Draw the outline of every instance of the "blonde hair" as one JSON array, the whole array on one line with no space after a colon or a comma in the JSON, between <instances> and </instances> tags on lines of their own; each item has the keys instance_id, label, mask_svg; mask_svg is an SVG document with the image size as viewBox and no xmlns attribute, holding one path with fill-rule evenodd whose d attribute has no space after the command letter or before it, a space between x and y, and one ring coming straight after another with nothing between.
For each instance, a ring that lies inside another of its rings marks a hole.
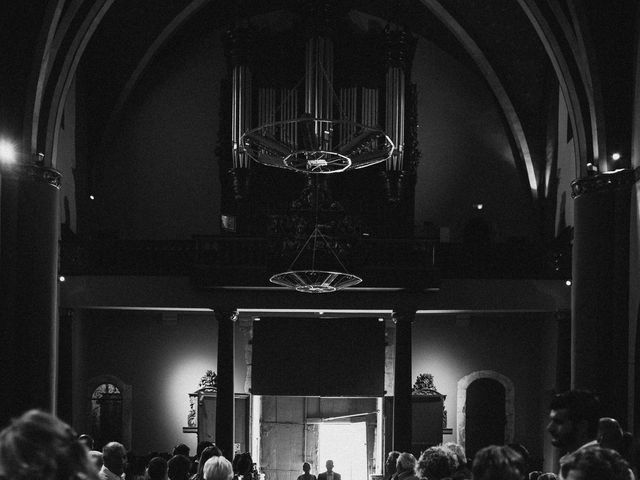
<instances>
[{"instance_id":1,"label":"blonde hair","mask_svg":"<svg viewBox=\"0 0 640 480\"><path fill-rule=\"evenodd\" d=\"M214 456L207 460L203 468L204 480L230 480L233 476L233 470L231 462L222 456Z\"/></svg>"}]
</instances>

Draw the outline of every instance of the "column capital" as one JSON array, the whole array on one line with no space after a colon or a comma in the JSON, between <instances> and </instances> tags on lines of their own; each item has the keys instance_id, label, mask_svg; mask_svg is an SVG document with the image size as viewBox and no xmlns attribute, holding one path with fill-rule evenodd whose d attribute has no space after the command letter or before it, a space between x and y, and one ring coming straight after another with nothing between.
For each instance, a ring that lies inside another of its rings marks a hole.
<instances>
[{"instance_id":1,"label":"column capital","mask_svg":"<svg viewBox=\"0 0 640 480\"><path fill-rule=\"evenodd\" d=\"M227 306L222 306L220 307L213 307L214 313L217 320L230 320L234 322L238 319L237 309Z\"/></svg>"},{"instance_id":2,"label":"column capital","mask_svg":"<svg viewBox=\"0 0 640 480\"><path fill-rule=\"evenodd\" d=\"M61 185L62 176L60 172L52 168L36 164L31 164L26 163L22 164L16 164L7 166L3 169L2 173L8 176L12 176L19 179L27 179L35 182L47 184L59 190Z\"/></svg>"},{"instance_id":3,"label":"column capital","mask_svg":"<svg viewBox=\"0 0 640 480\"><path fill-rule=\"evenodd\" d=\"M576 198L584 194L597 193L616 190L622 188L629 187L636 183L640 175L640 167L633 169L623 169L607 172L599 173L576 179L571 183L572 193L572 197Z\"/></svg>"},{"instance_id":4,"label":"column capital","mask_svg":"<svg viewBox=\"0 0 640 480\"><path fill-rule=\"evenodd\" d=\"M392 315L393 321L396 324L400 322L408 322L413 323L415 319L416 313L416 309L397 309L399 310L394 310Z\"/></svg>"}]
</instances>

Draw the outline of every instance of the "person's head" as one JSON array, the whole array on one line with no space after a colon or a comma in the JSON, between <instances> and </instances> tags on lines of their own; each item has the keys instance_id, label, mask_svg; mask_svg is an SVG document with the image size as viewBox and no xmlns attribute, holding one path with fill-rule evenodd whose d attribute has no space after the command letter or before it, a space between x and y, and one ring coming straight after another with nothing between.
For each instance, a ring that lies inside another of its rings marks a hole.
<instances>
[{"instance_id":1,"label":"person's head","mask_svg":"<svg viewBox=\"0 0 640 480\"><path fill-rule=\"evenodd\" d=\"M443 445L453 452L456 456L458 464L458 468L465 467L467 463L466 454L464 448L460 445L456 443L452 442L448 442Z\"/></svg>"},{"instance_id":2,"label":"person's head","mask_svg":"<svg viewBox=\"0 0 640 480\"><path fill-rule=\"evenodd\" d=\"M51 414L38 410L30 410L18 418L11 421L9 425L0 432L0 477L15 480L29 480L33 479L48 480L66 480L70 478L83 477L93 480L97 478L97 472L89 460L86 448L78 440L76 434L70 426Z\"/></svg>"},{"instance_id":3,"label":"person's head","mask_svg":"<svg viewBox=\"0 0 640 480\"><path fill-rule=\"evenodd\" d=\"M196 459L199 459L202 453L206 448L214 445L214 443L210 441L204 440L205 441L201 441L197 444L196 453Z\"/></svg>"},{"instance_id":4,"label":"person's head","mask_svg":"<svg viewBox=\"0 0 640 480\"><path fill-rule=\"evenodd\" d=\"M245 475L251 472L253 464L252 457L247 451L243 453L237 454L234 458L232 465L234 473L241 475Z\"/></svg>"},{"instance_id":5,"label":"person's head","mask_svg":"<svg viewBox=\"0 0 640 480\"><path fill-rule=\"evenodd\" d=\"M116 475L121 475L124 471L127 455L124 446L118 442L109 442L102 449L104 466Z\"/></svg>"},{"instance_id":6,"label":"person's head","mask_svg":"<svg viewBox=\"0 0 640 480\"><path fill-rule=\"evenodd\" d=\"M472 464L473 480L521 480L525 478L526 470L524 459L518 452L507 446L500 446L493 445L480 449L476 454Z\"/></svg>"},{"instance_id":7,"label":"person's head","mask_svg":"<svg viewBox=\"0 0 640 480\"><path fill-rule=\"evenodd\" d=\"M429 448L422 453L418 461L417 472L419 477L429 480L438 480L449 477L457 470L458 464L456 455L449 449L443 446L436 446Z\"/></svg>"},{"instance_id":8,"label":"person's head","mask_svg":"<svg viewBox=\"0 0 640 480\"><path fill-rule=\"evenodd\" d=\"M79 442L84 445L86 449L90 451L94 449L94 441L92 437L87 434L83 434L78 437Z\"/></svg>"},{"instance_id":9,"label":"person's head","mask_svg":"<svg viewBox=\"0 0 640 480\"><path fill-rule=\"evenodd\" d=\"M224 456L215 456L207 460L204 466L204 480L230 480L233 476L233 471L232 464Z\"/></svg>"},{"instance_id":10,"label":"person's head","mask_svg":"<svg viewBox=\"0 0 640 480\"><path fill-rule=\"evenodd\" d=\"M326 463L326 468L327 472L332 472L334 467L334 463L333 460L327 460Z\"/></svg>"},{"instance_id":11,"label":"person's head","mask_svg":"<svg viewBox=\"0 0 640 480\"><path fill-rule=\"evenodd\" d=\"M311 467L309 463L308 462L304 462L302 468L306 475L307 474L310 472Z\"/></svg>"},{"instance_id":12,"label":"person's head","mask_svg":"<svg viewBox=\"0 0 640 480\"><path fill-rule=\"evenodd\" d=\"M216 456L222 457L222 453L218 447L213 444L207 447L201 452L198 463L198 469L197 473L200 480L203 478L204 465L209 459Z\"/></svg>"},{"instance_id":13,"label":"person's head","mask_svg":"<svg viewBox=\"0 0 640 480\"><path fill-rule=\"evenodd\" d=\"M622 454L621 450L623 447L623 431L617 420L609 417L602 417L598 423L598 427L597 440L601 447L615 450Z\"/></svg>"},{"instance_id":14,"label":"person's head","mask_svg":"<svg viewBox=\"0 0 640 480\"><path fill-rule=\"evenodd\" d=\"M190 449L186 444L179 444L174 447L172 454L173 456L178 455L182 455L188 458L189 457Z\"/></svg>"},{"instance_id":15,"label":"person's head","mask_svg":"<svg viewBox=\"0 0 640 480\"><path fill-rule=\"evenodd\" d=\"M546 430L551 434L552 444L556 447L568 451L575 450L585 443L596 438L600 413L600 403L598 398L591 392L584 390L571 390L554 396L550 404L549 423Z\"/></svg>"},{"instance_id":16,"label":"person's head","mask_svg":"<svg viewBox=\"0 0 640 480\"><path fill-rule=\"evenodd\" d=\"M396 472L396 468L397 460L400 455L400 451L390 451L387 456L385 464L385 471L388 473L392 474Z\"/></svg>"},{"instance_id":17,"label":"person's head","mask_svg":"<svg viewBox=\"0 0 640 480\"><path fill-rule=\"evenodd\" d=\"M99 472L103 465L103 456L102 452L94 450L92 450L88 452L88 454L91 462Z\"/></svg>"},{"instance_id":18,"label":"person's head","mask_svg":"<svg viewBox=\"0 0 640 480\"><path fill-rule=\"evenodd\" d=\"M417 461L413 454L406 452L402 452L398 457L397 462L397 466L396 471L400 473L409 472L415 472Z\"/></svg>"},{"instance_id":19,"label":"person's head","mask_svg":"<svg viewBox=\"0 0 640 480\"><path fill-rule=\"evenodd\" d=\"M189 478L190 464L190 460L186 457L182 455L173 455L167 463L168 469L168 476L170 480L186 480Z\"/></svg>"},{"instance_id":20,"label":"person's head","mask_svg":"<svg viewBox=\"0 0 640 480\"><path fill-rule=\"evenodd\" d=\"M168 467L167 462L164 458L158 457L153 457L149 462L147 469L147 475L150 480L166 480L168 477Z\"/></svg>"},{"instance_id":21,"label":"person's head","mask_svg":"<svg viewBox=\"0 0 640 480\"><path fill-rule=\"evenodd\" d=\"M613 450L604 448L598 446L594 446L578 450L571 455L561 466L560 476L564 480L630 480L630 473L629 464L623 459L621 455Z\"/></svg>"}]
</instances>

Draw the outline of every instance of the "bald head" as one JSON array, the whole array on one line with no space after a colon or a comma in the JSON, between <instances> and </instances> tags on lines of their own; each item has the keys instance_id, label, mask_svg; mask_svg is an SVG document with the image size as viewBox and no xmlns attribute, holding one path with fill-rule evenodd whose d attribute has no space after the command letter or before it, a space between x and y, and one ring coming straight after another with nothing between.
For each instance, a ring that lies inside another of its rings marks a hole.
<instances>
[{"instance_id":1,"label":"bald head","mask_svg":"<svg viewBox=\"0 0 640 480\"><path fill-rule=\"evenodd\" d=\"M602 447L619 451L622 445L623 437L623 432L617 420L609 417L604 417L599 419L598 426L598 433L597 440Z\"/></svg>"}]
</instances>

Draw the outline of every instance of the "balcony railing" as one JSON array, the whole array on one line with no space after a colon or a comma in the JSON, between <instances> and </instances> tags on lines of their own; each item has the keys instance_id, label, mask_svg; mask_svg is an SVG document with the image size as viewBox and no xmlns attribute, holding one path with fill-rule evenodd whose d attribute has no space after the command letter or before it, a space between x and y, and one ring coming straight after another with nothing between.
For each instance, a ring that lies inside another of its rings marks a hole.
<instances>
[{"instance_id":1,"label":"balcony railing","mask_svg":"<svg viewBox=\"0 0 640 480\"><path fill-rule=\"evenodd\" d=\"M244 285L249 286L268 285L268 278L274 273L288 269L296 254L296 244L287 245L278 237L196 236L190 240L163 241L151 240L118 240L64 241L61 246L61 270L66 275L172 275L191 276L197 284L203 286ZM360 237L343 240L339 258L349 271L364 278L363 285L380 286L406 286L415 283L436 286L440 278L569 278L571 271L570 246L561 247L541 244L521 243L505 243L482 245L446 243L420 238L409 239Z\"/></svg>"}]
</instances>

